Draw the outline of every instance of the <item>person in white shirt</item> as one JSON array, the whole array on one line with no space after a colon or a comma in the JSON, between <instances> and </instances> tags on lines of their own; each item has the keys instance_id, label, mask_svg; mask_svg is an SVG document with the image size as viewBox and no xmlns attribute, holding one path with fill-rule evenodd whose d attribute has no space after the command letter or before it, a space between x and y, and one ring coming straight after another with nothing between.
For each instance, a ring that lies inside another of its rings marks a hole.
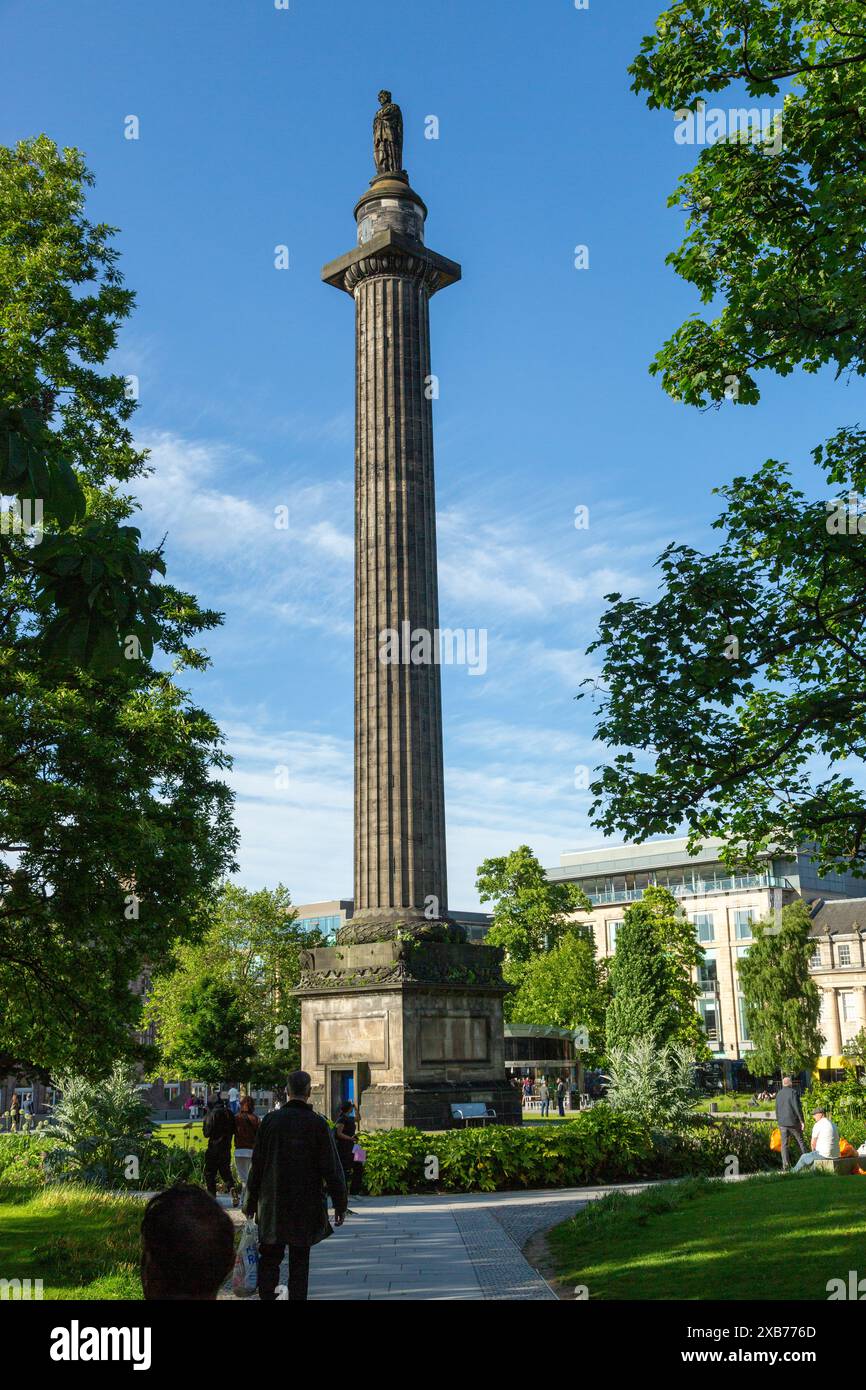
<instances>
[{"instance_id":1,"label":"person in white shirt","mask_svg":"<svg viewBox=\"0 0 866 1390\"><path fill-rule=\"evenodd\" d=\"M237 1115L239 1108L239 1101L240 1097L238 1089L239 1088L232 1086L229 1091L229 1109L233 1115Z\"/></svg>"},{"instance_id":2,"label":"person in white shirt","mask_svg":"<svg viewBox=\"0 0 866 1390\"><path fill-rule=\"evenodd\" d=\"M800 1156L793 1171L797 1171L812 1165L819 1159L839 1159L840 1153L839 1130L821 1107L813 1111L815 1121L811 1136L811 1151Z\"/></svg>"}]
</instances>

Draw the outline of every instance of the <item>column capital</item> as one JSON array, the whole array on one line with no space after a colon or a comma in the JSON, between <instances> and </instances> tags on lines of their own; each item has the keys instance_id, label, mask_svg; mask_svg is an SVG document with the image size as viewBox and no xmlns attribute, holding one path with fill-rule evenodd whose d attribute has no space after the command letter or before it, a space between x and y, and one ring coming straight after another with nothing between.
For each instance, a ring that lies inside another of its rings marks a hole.
<instances>
[{"instance_id":1,"label":"column capital","mask_svg":"<svg viewBox=\"0 0 866 1390\"><path fill-rule=\"evenodd\" d=\"M460 265L428 249L421 243L388 228L370 238L367 242L324 266L320 275L323 281L350 294L361 280L387 275L400 276L421 281L431 295L460 280L462 272Z\"/></svg>"}]
</instances>

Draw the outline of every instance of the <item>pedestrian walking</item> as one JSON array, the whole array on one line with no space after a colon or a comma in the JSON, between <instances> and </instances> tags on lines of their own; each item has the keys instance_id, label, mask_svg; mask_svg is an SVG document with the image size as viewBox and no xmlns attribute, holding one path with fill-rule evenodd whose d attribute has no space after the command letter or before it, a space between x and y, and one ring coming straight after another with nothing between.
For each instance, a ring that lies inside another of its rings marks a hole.
<instances>
[{"instance_id":1,"label":"pedestrian walking","mask_svg":"<svg viewBox=\"0 0 866 1390\"><path fill-rule=\"evenodd\" d=\"M788 1148L789 1135L794 1138L799 1147L801 1155L807 1152L803 1138L804 1120L799 1097L790 1076L783 1076L782 1086L777 1092L775 1099L775 1110L776 1120L780 1130L781 1146L782 1170L786 1171L789 1165Z\"/></svg>"},{"instance_id":2,"label":"pedestrian walking","mask_svg":"<svg viewBox=\"0 0 866 1390\"><path fill-rule=\"evenodd\" d=\"M203 1124L203 1132L208 1141L205 1158L205 1184L208 1192L215 1197L217 1174L221 1177L231 1195L233 1206L238 1206L239 1194L231 1169L231 1152L234 1135L234 1118L219 1093L210 1103Z\"/></svg>"},{"instance_id":3,"label":"pedestrian walking","mask_svg":"<svg viewBox=\"0 0 866 1390\"><path fill-rule=\"evenodd\" d=\"M557 1081L556 1086L556 1099L558 1108L558 1112L561 1117L565 1117L565 1108L564 1104L566 1089L564 1080L560 1077Z\"/></svg>"},{"instance_id":4,"label":"pedestrian walking","mask_svg":"<svg viewBox=\"0 0 866 1390\"><path fill-rule=\"evenodd\" d=\"M230 1088L228 1095L228 1105L232 1115L237 1116L240 1106L239 1104L240 1096L238 1088L234 1086Z\"/></svg>"},{"instance_id":5,"label":"pedestrian walking","mask_svg":"<svg viewBox=\"0 0 866 1390\"><path fill-rule=\"evenodd\" d=\"M347 1101L340 1105L335 1125L334 1137L347 1185L351 1195L359 1195L363 1171L363 1164L355 1160L354 1154L357 1143L358 1123L358 1111L353 1101Z\"/></svg>"},{"instance_id":6,"label":"pedestrian walking","mask_svg":"<svg viewBox=\"0 0 866 1390\"><path fill-rule=\"evenodd\" d=\"M541 1077L538 1086L538 1096L541 1103L541 1115L545 1116L549 1115L550 1105L550 1091L545 1077Z\"/></svg>"},{"instance_id":7,"label":"pedestrian walking","mask_svg":"<svg viewBox=\"0 0 866 1390\"><path fill-rule=\"evenodd\" d=\"M288 1078L288 1104L270 1113L262 1121L253 1153L244 1206L246 1215L257 1218L259 1233L259 1261L258 1290L261 1301L273 1301L285 1246L289 1252L289 1301L307 1300L310 1248L333 1233L327 1212L326 1192L330 1195L334 1209L334 1225L342 1226L348 1203L346 1182L331 1130L324 1116L317 1114L310 1105L311 1079L307 1072L295 1071Z\"/></svg>"},{"instance_id":8,"label":"pedestrian walking","mask_svg":"<svg viewBox=\"0 0 866 1390\"><path fill-rule=\"evenodd\" d=\"M234 1118L234 1126L235 1148L234 1153L236 1170L245 1189L248 1178L252 1156L261 1122L255 1111L255 1104L253 1098L247 1095L241 1099L238 1113Z\"/></svg>"},{"instance_id":9,"label":"pedestrian walking","mask_svg":"<svg viewBox=\"0 0 866 1390\"><path fill-rule=\"evenodd\" d=\"M13 1092L10 1101L10 1127L13 1132L18 1132L20 1126L21 1108L21 1103L20 1096L17 1092Z\"/></svg>"}]
</instances>

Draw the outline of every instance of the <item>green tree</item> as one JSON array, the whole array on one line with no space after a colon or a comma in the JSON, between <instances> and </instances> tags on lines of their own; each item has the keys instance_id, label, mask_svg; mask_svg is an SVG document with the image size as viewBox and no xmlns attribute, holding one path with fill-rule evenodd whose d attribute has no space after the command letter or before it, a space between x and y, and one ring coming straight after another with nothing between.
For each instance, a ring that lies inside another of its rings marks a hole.
<instances>
[{"instance_id":1,"label":"green tree","mask_svg":"<svg viewBox=\"0 0 866 1390\"><path fill-rule=\"evenodd\" d=\"M776 929L774 917L754 925L754 943L738 964L739 981L744 997L746 1020L753 1048L750 1058L750 1069L757 1074L787 1073L792 1075L813 1070L824 1043L819 1027L820 1011L820 992L810 974L809 966L813 948L810 932L811 920L807 905L799 899L782 909L780 927Z\"/></svg>"},{"instance_id":2,"label":"green tree","mask_svg":"<svg viewBox=\"0 0 866 1390\"><path fill-rule=\"evenodd\" d=\"M843 426L813 450L817 497L792 487L787 464L771 458L758 471L719 490L727 506L715 524L724 541L711 555L674 543L660 556L661 596L653 603L611 594L593 650L603 654L597 737L618 751L594 782L593 820L607 832L639 840L687 825L692 846L719 835L729 864L756 866L771 846L788 856L810 841L822 867L866 873L866 791L837 762L866 752L865 659L853 637L866 617L866 565L855 539L866 530L866 432ZM866 33L861 6L853 0L708 0L706 4L676 3L663 12L632 67L633 84L651 106L681 113L741 82L751 97L783 104L781 152L735 137L705 147L670 201L686 209L686 238L668 260L708 305L722 305L715 317L691 316L667 341L652 364L672 398L694 405L751 404L759 400L758 372L833 369L837 375L866 372L866 302L861 271L866 215L861 173L866 153Z\"/></svg>"},{"instance_id":3,"label":"green tree","mask_svg":"<svg viewBox=\"0 0 866 1390\"><path fill-rule=\"evenodd\" d=\"M179 1066L179 1040L183 1028L184 1004L191 988L202 981L216 977L230 986L242 1007L254 1047L254 1055L246 1071L230 1074L263 1088L285 1082L286 1074L300 1065L300 1004L291 992L300 979L300 952L325 943L321 931L298 928L288 889L283 886L253 892L226 882L207 907L208 927L200 942L179 945L165 968L152 973L150 993L145 1008L145 1021L155 1027L157 1052L150 1067L151 1075L201 1075Z\"/></svg>"},{"instance_id":4,"label":"green tree","mask_svg":"<svg viewBox=\"0 0 866 1390\"><path fill-rule=\"evenodd\" d=\"M488 944L504 947L508 961L514 964L524 964L534 956L555 946L568 927L573 912L590 910L591 905L585 894L576 884L551 881L531 848L524 845L504 856L487 859L479 866L476 884L482 902L493 902L493 922L486 938Z\"/></svg>"},{"instance_id":5,"label":"green tree","mask_svg":"<svg viewBox=\"0 0 866 1390\"><path fill-rule=\"evenodd\" d=\"M606 1039L608 1055L631 1048L639 1039L651 1040L658 1048L673 1040L678 1025L672 965L659 944L656 933L657 915L650 904L640 901L627 906L617 936L616 949L610 969L612 997L606 1018Z\"/></svg>"},{"instance_id":6,"label":"green tree","mask_svg":"<svg viewBox=\"0 0 866 1390\"><path fill-rule=\"evenodd\" d=\"M213 1086L224 1079L235 1079L249 1075L255 1056L250 1019L237 989L226 979L208 975L190 982L178 1001L177 1014L178 1024L171 1051L164 1053L167 1071L172 1075L200 1078Z\"/></svg>"},{"instance_id":7,"label":"green tree","mask_svg":"<svg viewBox=\"0 0 866 1390\"><path fill-rule=\"evenodd\" d=\"M595 939L590 927L573 923L564 932L557 944L548 951L535 955L522 967L518 987L505 1000L506 1017L510 1022L568 1029L587 1028L589 1035L589 1051L582 1056L586 1065L595 1066L604 1053L605 1013L608 1001L604 964L596 959Z\"/></svg>"},{"instance_id":8,"label":"green tree","mask_svg":"<svg viewBox=\"0 0 866 1390\"><path fill-rule=\"evenodd\" d=\"M846 1040L843 1047L843 1063L854 1077L861 1071L866 1071L866 1028L861 1028L856 1035Z\"/></svg>"},{"instance_id":9,"label":"green tree","mask_svg":"<svg viewBox=\"0 0 866 1390\"><path fill-rule=\"evenodd\" d=\"M709 1056L704 1025L695 1007L701 988L692 977L704 960L704 952L696 937L695 929L674 894L663 886L651 885L644 890L641 905L648 917L655 939L669 966L668 982L669 998L675 1020L671 1040L691 1049L695 1059L706 1060Z\"/></svg>"},{"instance_id":10,"label":"green tree","mask_svg":"<svg viewBox=\"0 0 866 1390\"><path fill-rule=\"evenodd\" d=\"M236 840L229 789L214 773L228 766L219 728L175 681L183 669L205 670L207 657L194 643L221 619L163 580L160 554L141 550L137 530L125 524L136 508L124 489L147 469L146 455L134 446L128 423L135 404L126 398L123 378L99 372L133 303L119 276L109 228L88 223L83 208L89 177L80 155L41 137L0 154L0 478L20 499L45 497L44 535L0 535L0 1011L0 1073L15 1069L104 1075L114 1058L132 1054L140 1004L129 988L146 961L159 968L175 939L193 939L201 930L200 901L232 867Z\"/></svg>"}]
</instances>

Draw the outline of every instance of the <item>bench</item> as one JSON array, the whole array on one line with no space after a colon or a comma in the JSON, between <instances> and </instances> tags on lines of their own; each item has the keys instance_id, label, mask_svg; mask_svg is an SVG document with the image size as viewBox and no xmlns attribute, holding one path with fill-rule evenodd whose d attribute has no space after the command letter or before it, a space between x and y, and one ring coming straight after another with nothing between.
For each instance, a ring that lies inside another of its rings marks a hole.
<instances>
[{"instance_id":1,"label":"bench","mask_svg":"<svg viewBox=\"0 0 866 1390\"><path fill-rule=\"evenodd\" d=\"M835 1159L818 1158L813 1166L817 1170L850 1176L859 1165L857 1154L853 1154Z\"/></svg>"},{"instance_id":2,"label":"bench","mask_svg":"<svg viewBox=\"0 0 866 1390\"><path fill-rule=\"evenodd\" d=\"M462 1102L458 1103L451 1103L450 1107L453 1120L460 1120L464 1121L464 1127L468 1127L472 1120L479 1120L483 1126L490 1119L497 1119L496 1112L483 1102Z\"/></svg>"}]
</instances>

